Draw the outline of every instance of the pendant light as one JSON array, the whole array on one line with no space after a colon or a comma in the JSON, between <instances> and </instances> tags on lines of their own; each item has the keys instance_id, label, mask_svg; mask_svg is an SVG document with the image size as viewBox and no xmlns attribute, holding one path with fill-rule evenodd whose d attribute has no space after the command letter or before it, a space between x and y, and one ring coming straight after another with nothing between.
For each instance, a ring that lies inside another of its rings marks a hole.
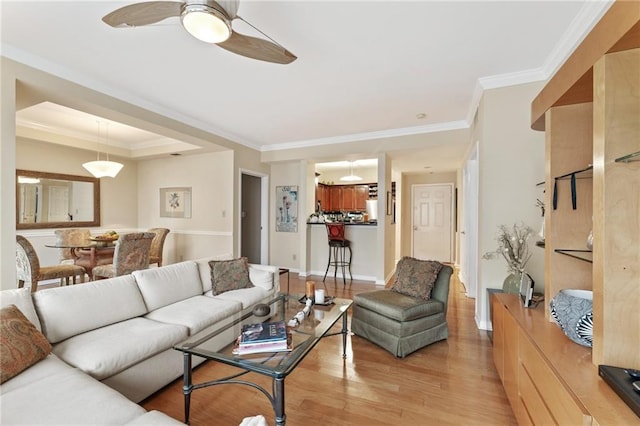
<instances>
[{"instance_id":1,"label":"pendant light","mask_svg":"<svg viewBox=\"0 0 640 426\"><path fill-rule=\"evenodd\" d=\"M341 177L340 180L343 181L349 182L360 181L362 180L362 178L358 176L353 174L353 162L349 162L350 166L350 174L346 176Z\"/></svg>"},{"instance_id":2,"label":"pendant light","mask_svg":"<svg viewBox=\"0 0 640 426\"><path fill-rule=\"evenodd\" d=\"M114 178L120 171L123 167L123 164L113 161L109 161L109 155L107 151L106 156L106 160L100 160L100 153L98 149L97 153L97 160L84 163L83 167L92 174L96 178L106 177L110 177ZM100 123L98 120L98 148L99 148L100 127ZM107 133L106 138L108 141L108 122L107 125Z\"/></svg>"}]
</instances>

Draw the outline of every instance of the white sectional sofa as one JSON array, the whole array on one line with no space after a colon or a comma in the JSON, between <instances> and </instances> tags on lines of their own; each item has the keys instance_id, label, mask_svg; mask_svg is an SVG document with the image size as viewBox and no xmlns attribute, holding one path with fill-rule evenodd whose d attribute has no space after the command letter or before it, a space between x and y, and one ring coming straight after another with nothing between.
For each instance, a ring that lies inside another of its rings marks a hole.
<instances>
[{"instance_id":1,"label":"white sectional sofa","mask_svg":"<svg viewBox=\"0 0 640 426\"><path fill-rule=\"evenodd\" d=\"M49 356L1 385L1 424L180 424L159 412L146 412L137 403L182 375L183 354L171 348L189 336L258 302L270 299L279 291L278 267L259 265L249 265L250 280L255 287L229 291L213 296L209 260L219 260L212 258L185 262L135 272L131 275L70 286L41 290L32 294L26 289L0 291L0 306L16 305L54 347ZM194 365L205 360L194 357Z\"/></svg>"}]
</instances>

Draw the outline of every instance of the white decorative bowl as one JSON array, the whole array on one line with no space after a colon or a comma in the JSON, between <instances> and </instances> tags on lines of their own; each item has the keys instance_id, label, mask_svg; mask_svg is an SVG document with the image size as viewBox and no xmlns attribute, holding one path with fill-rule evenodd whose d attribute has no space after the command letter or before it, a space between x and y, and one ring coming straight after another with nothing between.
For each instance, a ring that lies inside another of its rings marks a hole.
<instances>
[{"instance_id":1,"label":"white decorative bowl","mask_svg":"<svg viewBox=\"0 0 640 426\"><path fill-rule=\"evenodd\" d=\"M593 335L593 307L592 303L593 295L593 291L573 289L563 289L550 301L550 312L553 319L561 328L567 337L573 341L583 346L592 347Z\"/></svg>"}]
</instances>

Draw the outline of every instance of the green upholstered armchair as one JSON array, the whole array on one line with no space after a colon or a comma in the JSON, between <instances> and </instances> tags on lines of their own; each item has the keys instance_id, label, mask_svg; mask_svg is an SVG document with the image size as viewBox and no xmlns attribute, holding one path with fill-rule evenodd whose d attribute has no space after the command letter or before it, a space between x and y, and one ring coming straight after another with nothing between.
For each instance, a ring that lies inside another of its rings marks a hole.
<instances>
[{"instance_id":1,"label":"green upholstered armchair","mask_svg":"<svg viewBox=\"0 0 640 426\"><path fill-rule=\"evenodd\" d=\"M453 270L449 265L443 265L439 272L431 289L429 301L419 297L410 296L390 289L385 289L362 293L355 295L351 328L353 333L366 339L378 345L398 357L402 358L423 347L448 337L448 327L446 318L450 281Z\"/></svg>"}]
</instances>

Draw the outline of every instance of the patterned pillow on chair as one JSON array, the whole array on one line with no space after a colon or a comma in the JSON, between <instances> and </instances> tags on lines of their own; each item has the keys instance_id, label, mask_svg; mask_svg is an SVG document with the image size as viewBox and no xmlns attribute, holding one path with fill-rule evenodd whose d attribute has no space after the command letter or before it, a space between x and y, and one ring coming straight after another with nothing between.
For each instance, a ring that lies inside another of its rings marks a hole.
<instances>
[{"instance_id":1,"label":"patterned pillow on chair","mask_svg":"<svg viewBox=\"0 0 640 426\"><path fill-rule=\"evenodd\" d=\"M254 287L250 280L249 276L248 259L245 257L237 259L219 261L213 260L209 262L211 268L212 290L213 295L217 295L227 291Z\"/></svg>"},{"instance_id":2,"label":"patterned pillow on chair","mask_svg":"<svg viewBox=\"0 0 640 426\"><path fill-rule=\"evenodd\" d=\"M437 261L423 260L405 256L397 264L395 281L390 290L409 296L429 300L431 296L431 291L439 273L443 265Z\"/></svg>"}]
</instances>

